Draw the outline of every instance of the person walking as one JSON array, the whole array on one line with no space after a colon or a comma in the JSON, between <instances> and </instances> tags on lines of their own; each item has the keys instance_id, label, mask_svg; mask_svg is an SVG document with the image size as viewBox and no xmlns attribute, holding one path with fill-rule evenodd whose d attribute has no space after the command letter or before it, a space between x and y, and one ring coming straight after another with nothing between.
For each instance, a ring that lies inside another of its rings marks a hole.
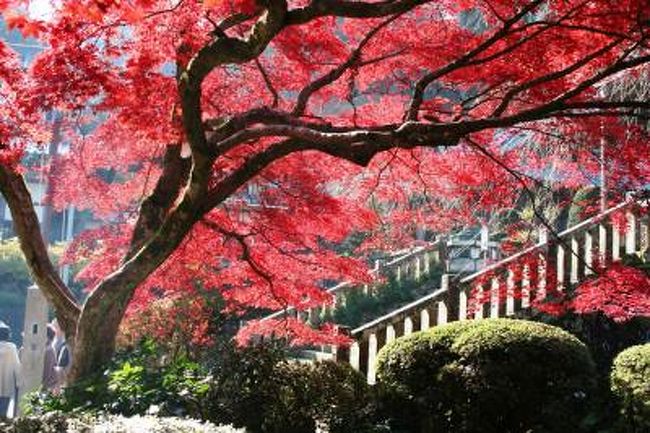
<instances>
[{"instance_id":1,"label":"person walking","mask_svg":"<svg viewBox=\"0 0 650 433\"><path fill-rule=\"evenodd\" d=\"M61 389L65 387L67 375L70 369L70 362L71 358L70 349L66 341L65 335L60 327L56 318L51 323L51 324L56 332L56 336L53 345L56 351L56 360L57 360L55 369L57 376L57 385L53 392L59 393Z\"/></svg>"},{"instance_id":2,"label":"person walking","mask_svg":"<svg viewBox=\"0 0 650 433\"><path fill-rule=\"evenodd\" d=\"M71 353L70 348L64 340L58 354L56 370L57 370L58 384L59 389L65 387L67 383L67 377L70 370L71 364Z\"/></svg>"},{"instance_id":3,"label":"person walking","mask_svg":"<svg viewBox=\"0 0 650 433\"><path fill-rule=\"evenodd\" d=\"M15 416L18 403L17 398L18 392L21 382L21 366L17 349L14 343L10 342L11 332L10 328L4 322L0 321L0 418L11 418Z\"/></svg>"}]
</instances>

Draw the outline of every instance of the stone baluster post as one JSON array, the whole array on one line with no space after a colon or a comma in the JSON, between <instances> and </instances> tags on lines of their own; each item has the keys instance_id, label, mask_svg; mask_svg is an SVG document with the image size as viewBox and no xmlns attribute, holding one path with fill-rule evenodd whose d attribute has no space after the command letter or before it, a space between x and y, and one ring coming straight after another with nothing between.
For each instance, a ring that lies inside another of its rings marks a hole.
<instances>
[{"instance_id":1,"label":"stone baluster post","mask_svg":"<svg viewBox=\"0 0 650 433\"><path fill-rule=\"evenodd\" d=\"M593 268L594 264L593 263L594 247L593 236L590 230L588 228L584 233L584 275L586 276L594 274Z\"/></svg>"},{"instance_id":2,"label":"stone baluster post","mask_svg":"<svg viewBox=\"0 0 650 433\"><path fill-rule=\"evenodd\" d=\"M530 307L531 297L531 291L530 272L529 265L525 264L522 268L521 285L521 304L522 308L526 308Z\"/></svg>"},{"instance_id":3,"label":"stone baluster post","mask_svg":"<svg viewBox=\"0 0 650 433\"><path fill-rule=\"evenodd\" d=\"M515 290L515 276L513 270L509 267L507 271L506 284L506 295L505 312L506 316L512 316L515 312L515 299L516 295Z\"/></svg>"},{"instance_id":4,"label":"stone baluster post","mask_svg":"<svg viewBox=\"0 0 650 433\"><path fill-rule=\"evenodd\" d=\"M441 278L441 288L447 290L443 301L446 319L446 322L449 322L459 320L459 316L460 292L458 283L454 281L454 274L444 274Z\"/></svg>"},{"instance_id":5,"label":"stone baluster post","mask_svg":"<svg viewBox=\"0 0 650 433\"><path fill-rule=\"evenodd\" d=\"M632 212L628 212L626 216L627 218L627 224L625 236L625 254L633 254L636 252L637 248L636 242L637 238L636 236L637 232L637 218Z\"/></svg>"},{"instance_id":6,"label":"stone baluster post","mask_svg":"<svg viewBox=\"0 0 650 433\"><path fill-rule=\"evenodd\" d=\"M571 257L570 261L571 265L570 274L570 283L575 284L579 281L579 263L580 259L579 250L579 246L577 238L574 236L572 236L570 241L571 247L571 254L570 252Z\"/></svg>"},{"instance_id":7,"label":"stone baluster post","mask_svg":"<svg viewBox=\"0 0 650 433\"><path fill-rule=\"evenodd\" d=\"M20 351L20 357L23 379L23 386L19 390L19 400L28 393L38 390L42 383L44 364L44 358L46 342L46 329L48 321L48 313L49 309L47 300L38 286L34 285L27 289L27 293L23 335L23 345Z\"/></svg>"},{"instance_id":8,"label":"stone baluster post","mask_svg":"<svg viewBox=\"0 0 650 433\"><path fill-rule=\"evenodd\" d=\"M424 308L420 313L420 330L422 331L426 330L430 328L430 316L429 312L427 308Z\"/></svg>"},{"instance_id":9,"label":"stone baluster post","mask_svg":"<svg viewBox=\"0 0 650 433\"><path fill-rule=\"evenodd\" d=\"M368 384L373 385L376 383L376 360L378 349L378 344L377 335L374 331L370 333L368 340L368 351L367 376Z\"/></svg>"},{"instance_id":10,"label":"stone baluster post","mask_svg":"<svg viewBox=\"0 0 650 433\"><path fill-rule=\"evenodd\" d=\"M500 290L501 284L499 278L495 277L491 279L490 296L490 318L498 318L500 314Z\"/></svg>"}]
</instances>

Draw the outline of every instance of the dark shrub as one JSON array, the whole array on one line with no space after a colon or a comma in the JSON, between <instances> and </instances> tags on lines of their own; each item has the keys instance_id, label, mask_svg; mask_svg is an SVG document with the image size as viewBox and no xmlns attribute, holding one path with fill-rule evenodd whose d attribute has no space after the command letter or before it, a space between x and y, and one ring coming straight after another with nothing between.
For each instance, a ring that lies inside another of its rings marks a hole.
<instances>
[{"instance_id":1,"label":"dark shrub","mask_svg":"<svg viewBox=\"0 0 650 433\"><path fill-rule=\"evenodd\" d=\"M0 432L5 433L64 433L68 431L68 423L66 417L61 413L57 412L53 412L37 417L22 417L12 420L8 420L4 422L0 421Z\"/></svg>"},{"instance_id":2,"label":"dark shrub","mask_svg":"<svg viewBox=\"0 0 650 433\"><path fill-rule=\"evenodd\" d=\"M230 359L223 358L214 372L209 418L218 423L229 423L246 428L252 433L313 433L318 425L325 425L330 433L364 432L369 429L372 410L369 400L369 390L363 377L349 366L327 362L311 364L283 361L277 349L262 346L240 349L230 354Z\"/></svg>"},{"instance_id":3,"label":"dark shrub","mask_svg":"<svg viewBox=\"0 0 650 433\"><path fill-rule=\"evenodd\" d=\"M629 348L619 354L615 359L611 376L611 383L612 391L620 403L622 419L627 431L638 433L650 431L650 343Z\"/></svg>"},{"instance_id":4,"label":"dark shrub","mask_svg":"<svg viewBox=\"0 0 650 433\"><path fill-rule=\"evenodd\" d=\"M589 409L588 401L593 389L594 364L585 346L576 338L558 328L533 322L503 319L474 322L457 322L399 339L382 349L378 361L378 376L387 400L398 409L394 416L396 425L409 431L471 433L576 432Z\"/></svg>"},{"instance_id":5,"label":"dark shrub","mask_svg":"<svg viewBox=\"0 0 650 433\"><path fill-rule=\"evenodd\" d=\"M311 384L315 400L312 409L314 418L326 426L329 433L347 433L351 432L362 433L372 430L371 423L374 408L371 403L372 398L365 377L353 369L349 365L331 362L324 362L313 365L310 370Z\"/></svg>"},{"instance_id":6,"label":"dark shrub","mask_svg":"<svg viewBox=\"0 0 650 433\"><path fill-rule=\"evenodd\" d=\"M285 352L280 345L267 343L239 349L230 344L223 345L213 356L210 368L213 377L209 396L207 402L209 409L207 418L218 423L231 424L240 427L246 427L253 432L261 432L264 422L264 409L269 400L277 396L272 382L275 366L285 357Z\"/></svg>"}]
</instances>

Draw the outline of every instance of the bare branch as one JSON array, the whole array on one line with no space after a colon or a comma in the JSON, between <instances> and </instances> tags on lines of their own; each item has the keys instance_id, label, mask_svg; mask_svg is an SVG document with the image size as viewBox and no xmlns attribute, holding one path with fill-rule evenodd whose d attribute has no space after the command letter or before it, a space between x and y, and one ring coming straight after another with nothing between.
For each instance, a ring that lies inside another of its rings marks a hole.
<instances>
[{"instance_id":1,"label":"bare branch","mask_svg":"<svg viewBox=\"0 0 650 433\"><path fill-rule=\"evenodd\" d=\"M230 230L224 228L213 221L206 219L202 219L201 222L207 227L218 232L227 237L235 240L240 245L242 252L241 260L246 262L254 273L266 281L267 284L271 293L271 297L284 309L288 308L288 301L276 294L274 283L274 277L260 266L252 257L251 250L245 239L252 234L243 234Z\"/></svg>"},{"instance_id":2,"label":"bare branch","mask_svg":"<svg viewBox=\"0 0 650 433\"><path fill-rule=\"evenodd\" d=\"M279 95L272 82L267 72L259 60L260 59L256 57L254 61L264 81L267 88L271 94L273 98L272 107L276 108L279 102Z\"/></svg>"}]
</instances>

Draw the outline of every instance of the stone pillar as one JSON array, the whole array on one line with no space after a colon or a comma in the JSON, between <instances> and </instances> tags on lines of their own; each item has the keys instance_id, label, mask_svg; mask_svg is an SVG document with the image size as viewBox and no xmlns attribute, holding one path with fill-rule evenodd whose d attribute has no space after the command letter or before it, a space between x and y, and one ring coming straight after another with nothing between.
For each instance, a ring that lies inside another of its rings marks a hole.
<instances>
[{"instance_id":1,"label":"stone pillar","mask_svg":"<svg viewBox=\"0 0 650 433\"><path fill-rule=\"evenodd\" d=\"M357 343L351 343L350 346L332 346L333 360L336 362L350 362L351 349L351 345ZM346 326L338 325L337 328L340 334L351 338L350 328Z\"/></svg>"},{"instance_id":2,"label":"stone pillar","mask_svg":"<svg viewBox=\"0 0 650 433\"><path fill-rule=\"evenodd\" d=\"M446 315L446 319L445 323L458 320L460 316L460 290L457 282L453 280L455 276L454 274L443 274L441 278L441 289L446 289L444 300Z\"/></svg>"},{"instance_id":3,"label":"stone pillar","mask_svg":"<svg viewBox=\"0 0 650 433\"><path fill-rule=\"evenodd\" d=\"M26 394L34 391L41 387L44 364L44 355L46 343L46 328L48 321L48 304L41 290L35 284L27 289L26 307L24 323L23 340L23 346L20 352L20 357L22 366L23 380L23 385L20 391L21 398Z\"/></svg>"}]
</instances>

